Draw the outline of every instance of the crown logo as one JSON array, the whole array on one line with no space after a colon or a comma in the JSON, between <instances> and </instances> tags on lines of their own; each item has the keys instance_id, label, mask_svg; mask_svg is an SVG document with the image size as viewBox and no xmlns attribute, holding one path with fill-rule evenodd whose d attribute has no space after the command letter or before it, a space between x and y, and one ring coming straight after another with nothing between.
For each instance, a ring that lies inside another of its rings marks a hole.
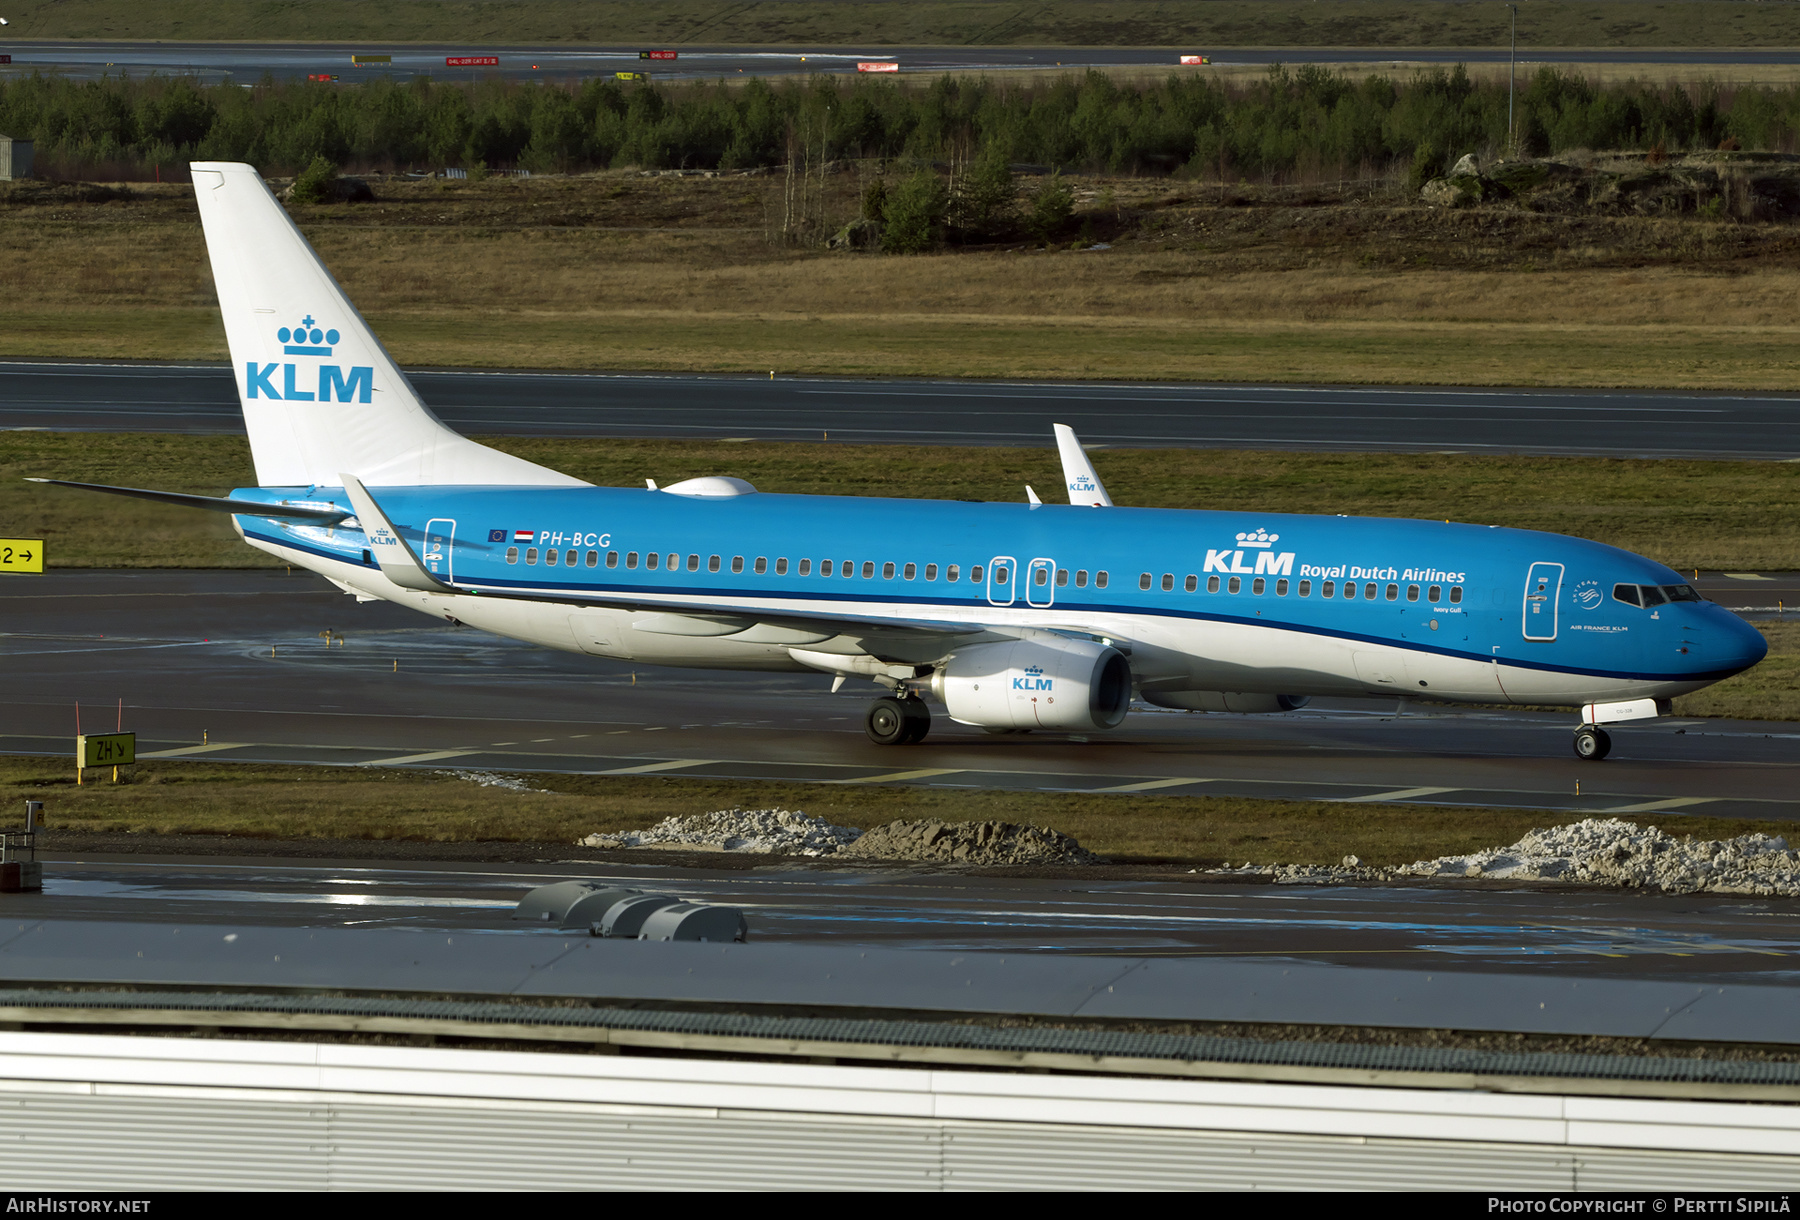
<instances>
[{"instance_id":1,"label":"crown logo","mask_svg":"<svg viewBox=\"0 0 1800 1220\"><path fill-rule=\"evenodd\" d=\"M1041 666L1028 666L1023 672L1026 676L1041 676L1044 672Z\"/></svg>"},{"instance_id":2,"label":"crown logo","mask_svg":"<svg viewBox=\"0 0 1800 1220\"><path fill-rule=\"evenodd\" d=\"M301 325L293 328L282 327L276 332L286 354L303 355L330 356L334 345L338 343L340 335L336 329L322 330L315 325L315 320L310 314L301 320Z\"/></svg>"},{"instance_id":3,"label":"crown logo","mask_svg":"<svg viewBox=\"0 0 1800 1220\"><path fill-rule=\"evenodd\" d=\"M1252 532L1241 532L1236 535L1236 539L1239 544L1247 548L1269 548L1279 539L1279 535L1270 533L1260 528Z\"/></svg>"}]
</instances>

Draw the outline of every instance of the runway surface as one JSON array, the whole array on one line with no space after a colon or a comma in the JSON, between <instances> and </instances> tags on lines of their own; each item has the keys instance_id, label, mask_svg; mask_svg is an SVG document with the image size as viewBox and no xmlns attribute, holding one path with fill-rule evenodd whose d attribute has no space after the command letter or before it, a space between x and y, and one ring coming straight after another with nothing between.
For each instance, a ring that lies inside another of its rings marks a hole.
<instances>
[{"instance_id":1,"label":"runway surface","mask_svg":"<svg viewBox=\"0 0 1800 1220\"><path fill-rule=\"evenodd\" d=\"M360 605L309 573L71 572L0 584L0 653L8 680L0 687L0 752L38 754L69 753L79 701L89 729L112 726L123 699L125 727L138 732L140 756L292 763L986 788L1031 791L1186 794L1538 808L1573 812L1800 818L1800 724L1667 718L1613 729L1614 755L1602 765L1578 761L1569 749L1574 714L1489 709L1397 709L1393 702L1335 700L1279 716L1171 713L1139 706L1112 734L996 737L936 717L929 740L907 748L877 747L864 737L860 719L873 687L829 693L829 677L654 669L564 654L445 625L384 603ZM1771 606L1796 580L1783 573L1763 582L1710 578L1702 586L1751 591L1734 604Z\"/></svg>"},{"instance_id":2,"label":"runway surface","mask_svg":"<svg viewBox=\"0 0 1800 1220\"><path fill-rule=\"evenodd\" d=\"M665 437L1051 447L1051 422L1069 423L1089 445L1117 446L1598 455L1800 460L1800 398L1778 395L1433 388L941 381L452 370L417 370L408 374L432 409L453 428L471 434ZM244 433L229 366L27 362L0 362L0 429Z\"/></svg>"},{"instance_id":3,"label":"runway surface","mask_svg":"<svg viewBox=\"0 0 1800 1220\"><path fill-rule=\"evenodd\" d=\"M609 76L618 71L648 71L658 80L710 79L742 75L855 74L861 61L893 60L902 74L1164 66L1177 71L1180 53L1208 53L1214 66L1317 63L1386 65L1439 64L1506 64L1508 48L1236 48L924 47L682 46L676 60L643 61L638 54L649 46L338 43L334 44L170 42L4 41L15 73L54 68L78 80L122 71L194 74L210 80L330 74L345 82L421 74L450 79L496 74L516 79ZM1518 63L1527 70L1541 64L1774 65L1800 62L1800 49L1520 49ZM448 67L447 56L498 56L497 66ZM357 54L386 54L392 63L356 65L350 61Z\"/></svg>"},{"instance_id":4,"label":"runway surface","mask_svg":"<svg viewBox=\"0 0 1800 1220\"><path fill-rule=\"evenodd\" d=\"M308 861L48 856L42 895L0 895L0 922L36 919L296 927L397 928L557 939L569 933L509 918L520 896L538 885L580 876L742 908L755 943L788 942L917 949L1268 960L1426 971L1496 972L1791 985L1800 978L1800 906L1789 900L1701 895L1673 896L1533 887L1326 887L1229 884L1179 876L1153 880L987 878L921 870L848 869L783 863L744 871L665 867L654 862L607 864L549 861L535 865L329 863Z\"/></svg>"}]
</instances>

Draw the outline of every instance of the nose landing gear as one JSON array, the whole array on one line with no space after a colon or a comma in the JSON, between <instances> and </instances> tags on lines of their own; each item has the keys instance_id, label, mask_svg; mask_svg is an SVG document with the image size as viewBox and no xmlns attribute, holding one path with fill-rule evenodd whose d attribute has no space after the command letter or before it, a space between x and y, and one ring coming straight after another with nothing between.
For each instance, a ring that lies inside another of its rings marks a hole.
<instances>
[{"instance_id":1,"label":"nose landing gear","mask_svg":"<svg viewBox=\"0 0 1800 1220\"><path fill-rule=\"evenodd\" d=\"M1610 736L1605 730L1593 725L1583 725L1576 730L1573 739L1573 749L1578 758L1588 761L1598 761L1604 759L1610 751L1612 743Z\"/></svg>"},{"instance_id":2,"label":"nose landing gear","mask_svg":"<svg viewBox=\"0 0 1800 1220\"><path fill-rule=\"evenodd\" d=\"M865 732L873 742L884 745L913 744L923 740L929 731L931 722L930 713L923 700L915 695L903 697L888 696L875 700L869 707L865 715Z\"/></svg>"}]
</instances>

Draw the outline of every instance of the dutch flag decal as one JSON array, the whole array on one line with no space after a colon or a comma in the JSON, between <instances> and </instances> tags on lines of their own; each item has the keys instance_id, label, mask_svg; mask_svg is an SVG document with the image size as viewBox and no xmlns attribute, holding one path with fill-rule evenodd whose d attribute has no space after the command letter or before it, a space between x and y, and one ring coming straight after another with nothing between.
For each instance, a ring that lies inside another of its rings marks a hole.
<instances>
[{"instance_id":1,"label":"dutch flag decal","mask_svg":"<svg viewBox=\"0 0 1800 1220\"><path fill-rule=\"evenodd\" d=\"M516 542L531 542L535 537L535 531L531 530L513 530L513 540Z\"/></svg>"}]
</instances>

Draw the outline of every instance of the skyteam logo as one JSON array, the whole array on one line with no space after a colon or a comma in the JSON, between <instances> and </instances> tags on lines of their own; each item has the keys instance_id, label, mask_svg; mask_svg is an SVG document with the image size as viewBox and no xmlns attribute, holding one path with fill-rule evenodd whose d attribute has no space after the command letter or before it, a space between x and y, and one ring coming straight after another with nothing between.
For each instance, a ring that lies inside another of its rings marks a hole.
<instances>
[{"instance_id":1,"label":"skyteam logo","mask_svg":"<svg viewBox=\"0 0 1800 1220\"><path fill-rule=\"evenodd\" d=\"M252 361L246 365L244 396L247 401L262 398L279 401L357 402L366 404L371 402L373 389L373 366L355 366L347 370L336 364L321 363L311 368L291 362L262 364ZM308 357L331 357L341 337L339 330L321 328L309 313L294 327L282 326L275 333L286 355Z\"/></svg>"},{"instance_id":2,"label":"skyteam logo","mask_svg":"<svg viewBox=\"0 0 1800 1220\"><path fill-rule=\"evenodd\" d=\"M1012 689L1022 691L1053 691L1053 679L1043 677L1044 671L1041 666L1029 666L1023 672L1024 676L1012 678Z\"/></svg>"},{"instance_id":3,"label":"skyteam logo","mask_svg":"<svg viewBox=\"0 0 1800 1220\"><path fill-rule=\"evenodd\" d=\"M1215 573L1285 576L1291 575L1296 552L1275 553L1273 549L1280 536L1259 528L1236 534L1236 548L1207 551L1203 572ZM1245 550L1256 551L1254 565L1245 564Z\"/></svg>"},{"instance_id":4,"label":"skyteam logo","mask_svg":"<svg viewBox=\"0 0 1800 1220\"><path fill-rule=\"evenodd\" d=\"M295 328L281 327L276 334L278 338L284 345L285 354L300 355L329 356L341 337L336 329L322 330L316 326L314 318L310 314L302 320L302 324Z\"/></svg>"}]
</instances>

